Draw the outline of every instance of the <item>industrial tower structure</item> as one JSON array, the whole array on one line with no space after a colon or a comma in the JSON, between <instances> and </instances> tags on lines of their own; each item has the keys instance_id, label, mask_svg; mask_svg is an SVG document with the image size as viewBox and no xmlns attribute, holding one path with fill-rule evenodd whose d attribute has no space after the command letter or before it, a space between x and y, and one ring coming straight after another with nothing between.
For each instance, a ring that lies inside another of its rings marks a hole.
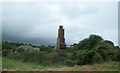
<instances>
[{"instance_id":1,"label":"industrial tower structure","mask_svg":"<svg viewBox=\"0 0 120 73\"><path fill-rule=\"evenodd\" d=\"M60 49L58 50L62 49L66 49L66 47L64 35L64 30L62 25L60 25L58 31L57 46L57 49Z\"/></svg>"}]
</instances>

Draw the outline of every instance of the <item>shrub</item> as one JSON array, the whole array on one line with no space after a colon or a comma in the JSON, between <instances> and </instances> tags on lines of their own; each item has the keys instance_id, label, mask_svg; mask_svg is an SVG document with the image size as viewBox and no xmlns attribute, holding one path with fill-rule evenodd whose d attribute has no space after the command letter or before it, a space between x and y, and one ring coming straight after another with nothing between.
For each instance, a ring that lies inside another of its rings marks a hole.
<instances>
[{"instance_id":1,"label":"shrub","mask_svg":"<svg viewBox=\"0 0 120 73\"><path fill-rule=\"evenodd\" d=\"M16 51L20 53L24 52L25 51L24 48L18 48Z\"/></svg>"},{"instance_id":2,"label":"shrub","mask_svg":"<svg viewBox=\"0 0 120 73\"><path fill-rule=\"evenodd\" d=\"M92 59L92 62L95 63L99 63L103 62L103 60L102 56L98 53L96 52Z\"/></svg>"},{"instance_id":3,"label":"shrub","mask_svg":"<svg viewBox=\"0 0 120 73\"><path fill-rule=\"evenodd\" d=\"M65 64L67 65L65 66L73 67L75 64L75 62L71 60L66 60Z\"/></svg>"},{"instance_id":4,"label":"shrub","mask_svg":"<svg viewBox=\"0 0 120 73\"><path fill-rule=\"evenodd\" d=\"M82 50L80 51L73 57L77 58L73 60L75 60L77 65L81 65L90 64L102 62L103 60L102 56L97 52L96 51L95 49L90 49L92 50Z\"/></svg>"},{"instance_id":5,"label":"shrub","mask_svg":"<svg viewBox=\"0 0 120 73\"><path fill-rule=\"evenodd\" d=\"M39 47L40 49L40 51L51 52L52 52L53 47L52 49L52 47L48 47L43 45Z\"/></svg>"},{"instance_id":6,"label":"shrub","mask_svg":"<svg viewBox=\"0 0 120 73\"><path fill-rule=\"evenodd\" d=\"M13 51L10 49L6 49L2 50L2 56L7 56Z\"/></svg>"},{"instance_id":7,"label":"shrub","mask_svg":"<svg viewBox=\"0 0 120 73\"><path fill-rule=\"evenodd\" d=\"M89 50L93 48L95 45L96 47L96 44L100 43L103 39L103 38L97 35L90 35L89 38L86 38L79 42L77 46L78 49L81 49L86 50L84 49L88 50L89 48Z\"/></svg>"},{"instance_id":8,"label":"shrub","mask_svg":"<svg viewBox=\"0 0 120 73\"><path fill-rule=\"evenodd\" d=\"M10 53L7 57L12 59L21 60L24 62L34 62L39 61L40 56L40 52L36 51L31 51L27 52L15 52L17 53L14 52Z\"/></svg>"},{"instance_id":9,"label":"shrub","mask_svg":"<svg viewBox=\"0 0 120 73\"><path fill-rule=\"evenodd\" d=\"M109 49L108 52L108 54L111 60L116 61L120 61L120 49Z\"/></svg>"},{"instance_id":10,"label":"shrub","mask_svg":"<svg viewBox=\"0 0 120 73\"><path fill-rule=\"evenodd\" d=\"M116 56L116 61L119 61L120 63L120 52L118 52Z\"/></svg>"},{"instance_id":11,"label":"shrub","mask_svg":"<svg viewBox=\"0 0 120 73\"><path fill-rule=\"evenodd\" d=\"M11 53L8 54L10 55L6 56L11 59L14 59L19 60L21 55L22 54L15 52L17 53L13 52Z\"/></svg>"},{"instance_id":12,"label":"shrub","mask_svg":"<svg viewBox=\"0 0 120 73\"><path fill-rule=\"evenodd\" d=\"M97 50L97 51L102 57L104 61L106 61L110 60L110 55L109 57L108 50L110 48L106 48L102 47L98 49Z\"/></svg>"},{"instance_id":13,"label":"shrub","mask_svg":"<svg viewBox=\"0 0 120 73\"><path fill-rule=\"evenodd\" d=\"M80 51L76 54L77 58L76 60L77 64L78 65L82 65L90 63L87 51L85 50L81 51ZM88 63L88 61L89 61L89 62Z\"/></svg>"},{"instance_id":14,"label":"shrub","mask_svg":"<svg viewBox=\"0 0 120 73\"><path fill-rule=\"evenodd\" d=\"M23 52L21 58L24 62L35 62L39 63L40 61L41 53L38 51L30 51L28 52Z\"/></svg>"}]
</instances>

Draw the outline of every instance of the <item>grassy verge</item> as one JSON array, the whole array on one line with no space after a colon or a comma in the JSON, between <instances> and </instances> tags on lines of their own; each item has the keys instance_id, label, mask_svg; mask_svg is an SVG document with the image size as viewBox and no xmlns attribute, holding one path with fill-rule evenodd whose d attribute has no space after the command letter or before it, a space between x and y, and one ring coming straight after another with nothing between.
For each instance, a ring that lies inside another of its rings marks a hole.
<instances>
[{"instance_id":1,"label":"grassy verge","mask_svg":"<svg viewBox=\"0 0 120 73\"><path fill-rule=\"evenodd\" d=\"M99 64L94 64L93 67L96 68L98 69L96 70L109 71L118 71L118 66L119 62L109 61L110 62L106 62Z\"/></svg>"},{"instance_id":2,"label":"grassy verge","mask_svg":"<svg viewBox=\"0 0 120 73\"><path fill-rule=\"evenodd\" d=\"M55 69L52 68L48 70L57 71L118 71L118 63L116 62L111 61L109 62L105 62L100 64L86 65L81 65L79 66L77 65L73 67L67 67L65 66L61 68L53 68Z\"/></svg>"},{"instance_id":3,"label":"grassy verge","mask_svg":"<svg viewBox=\"0 0 120 73\"><path fill-rule=\"evenodd\" d=\"M35 69L37 70L38 68L40 69L44 68L36 64L30 63L24 63L20 61L16 60L6 59L8 58L2 58L3 62L2 61L2 66L3 70L27 70L27 71Z\"/></svg>"},{"instance_id":4,"label":"grassy verge","mask_svg":"<svg viewBox=\"0 0 120 73\"><path fill-rule=\"evenodd\" d=\"M86 65L77 66L77 65L73 67L61 66L57 65L49 66L44 66L33 63L24 63L20 61L16 60L13 60L6 58L1 59L3 60L3 64L2 62L3 66L3 70L11 71L15 70L14 71L18 70L25 71L117 71L118 69L118 63L116 62L111 61L109 62L105 62L100 64Z\"/></svg>"}]
</instances>

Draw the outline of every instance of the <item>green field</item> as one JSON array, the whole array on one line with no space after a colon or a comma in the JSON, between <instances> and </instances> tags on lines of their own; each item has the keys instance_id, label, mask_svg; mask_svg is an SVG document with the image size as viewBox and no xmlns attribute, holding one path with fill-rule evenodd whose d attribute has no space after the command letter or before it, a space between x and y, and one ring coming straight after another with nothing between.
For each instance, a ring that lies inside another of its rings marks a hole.
<instances>
[{"instance_id":1,"label":"green field","mask_svg":"<svg viewBox=\"0 0 120 73\"><path fill-rule=\"evenodd\" d=\"M31 70L29 71L34 70L40 69L41 71L43 67L33 63L24 63L20 61L8 59L6 58L2 58L3 62L2 61L2 66L3 70L6 70L4 71L9 70L24 70L22 71L26 70L28 71Z\"/></svg>"},{"instance_id":2,"label":"green field","mask_svg":"<svg viewBox=\"0 0 120 73\"><path fill-rule=\"evenodd\" d=\"M74 67L60 66L55 65L57 66L53 65L55 66L43 66L38 64L32 63L24 63L20 61L16 60L13 60L6 58L1 59L3 60L2 66L4 71L20 71L18 70L23 71L117 71L118 69L118 63L117 62L109 61L111 62L106 62L99 64L87 65L83 65L79 66L75 65Z\"/></svg>"}]
</instances>

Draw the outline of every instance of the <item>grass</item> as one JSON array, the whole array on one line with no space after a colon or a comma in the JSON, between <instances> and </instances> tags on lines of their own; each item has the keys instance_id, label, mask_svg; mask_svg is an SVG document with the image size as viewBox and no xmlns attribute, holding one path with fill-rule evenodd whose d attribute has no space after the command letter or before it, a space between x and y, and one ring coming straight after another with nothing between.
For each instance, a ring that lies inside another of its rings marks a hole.
<instances>
[{"instance_id":1,"label":"grass","mask_svg":"<svg viewBox=\"0 0 120 73\"><path fill-rule=\"evenodd\" d=\"M99 64L95 64L93 65L94 69L96 66L98 70L102 70L106 71L104 70L111 71L118 71L118 66L119 62L118 62L108 61L110 62L106 62Z\"/></svg>"},{"instance_id":2,"label":"grass","mask_svg":"<svg viewBox=\"0 0 120 73\"><path fill-rule=\"evenodd\" d=\"M61 66L57 65L49 66L43 66L38 64L32 63L24 63L20 61L16 60L13 60L6 58L1 59L3 60L3 66L2 66L4 71L20 71L18 70L23 71L118 71L118 63L116 62L111 61L109 62L105 62L100 64L86 65L77 66L77 65L73 67Z\"/></svg>"},{"instance_id":3,"label":"grass","mask_svg":"<svg viewBox=\"0 0 120 73\"><path fill-rule=\"evenodd\" d=\"M77 65L73 67L66 67L66 66L61 68L49 69L50 70L57 71L55 70L60 71L118 71L118 63L116 62L111 61L109 62L105 62L100 64L86 65L81 65L79 66Z\"/></svg>"},{"instance_id":4,"label":"grass","mask_svg":"<svg viewBox=\"0 0 120 73\"><path fill-rule=\"evenodd\" d=\"M30 63L24 63L20 61L16 60L6 59L8 58L2 58L3 62L2 63L3 65L2 66L3 70L23 70L24 72L24 70L28 71L38 69L39 68L40 69L44 68L36 64Z\"/></svg>"}]
</instances>

